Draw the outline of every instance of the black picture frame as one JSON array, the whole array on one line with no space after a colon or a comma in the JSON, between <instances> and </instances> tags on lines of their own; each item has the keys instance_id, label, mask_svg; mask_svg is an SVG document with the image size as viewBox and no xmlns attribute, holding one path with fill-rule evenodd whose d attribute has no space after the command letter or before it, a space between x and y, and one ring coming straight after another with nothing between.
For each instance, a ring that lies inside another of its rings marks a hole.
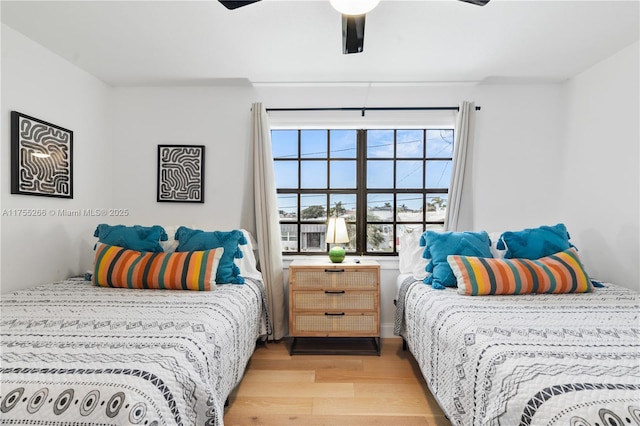
<instances>
[{"instance_id":1,"label":"black picture frame","mask_svg":"<svg viewBox=\"0 0 640 426\"><path fill-rule=\"evenodd\" d=\"M73 199L73 131L61 127L16 111L11 111L11 194L17 194L66 198Z\"/></svg>"},{"instance_id":2,"label":"black picture frame","mask_svg":"<svg viewBox=\"0 0 640 426\"><path fill-rule=\"evenodd\" d=\"M204 203L204 195L205 145L158 145L157 186L157 202Z\"/></svg>"}]
</instances>

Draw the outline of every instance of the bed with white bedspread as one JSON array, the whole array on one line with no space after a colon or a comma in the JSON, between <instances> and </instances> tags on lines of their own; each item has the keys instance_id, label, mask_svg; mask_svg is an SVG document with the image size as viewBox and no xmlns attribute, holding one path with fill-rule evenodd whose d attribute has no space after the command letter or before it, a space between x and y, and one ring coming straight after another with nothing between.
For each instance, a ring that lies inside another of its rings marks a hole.
<instances>
[{"instance_id":1,"label":"bed with white bedspread","mask_svg":"<svg viewBox=\"0 0 640 426\"><path fill-rule=\"evenodd\" d=\"M484 425L538 425L605 426L640 425L640 297L638 293L610 283L590 293L507 295L497 296L471 297L459 294L456 288L437 290L410 276L402 284L398 295L395 332L406 340L408 347L416 359L429 387L453 425L469 426Z\"/></svg>"},{"instance_id":2,"label":"bed with white bedspread","mask_svg":"<svg viewBox=\"0 0 640 426\"><path fill-rule=\"evenodd\" d=\"M96 287L80 277L3 295L1 303L1 361L0 424L77 425L222 425L225 400L241 379L259 337L268 325L263 284L260 280L246 279L245 285L219 285L214 291L160 291Z\"/></svg>"}]
</instances>

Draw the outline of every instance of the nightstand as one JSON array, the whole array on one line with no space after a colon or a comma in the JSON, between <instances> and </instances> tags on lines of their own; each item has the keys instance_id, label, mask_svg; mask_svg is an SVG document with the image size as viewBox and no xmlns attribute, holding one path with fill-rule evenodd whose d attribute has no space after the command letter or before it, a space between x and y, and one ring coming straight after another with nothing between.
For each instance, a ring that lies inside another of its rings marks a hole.
<instances>
[{"instance_id":1,"label":"nightstand","mask_svg":"<svg viewBox=\"0 0 640 426\"><path fill-rule=\"evenodd\" d=\"M343 263L334 263L324 259L314 259L294 260L289 267L289 334L291 338L290 354L315 353L337 354L342 353L358 354L367 353L380 354L380 267L377 262L370 260L362 260L359 264L348 258Z\"/></svg>"}]
</instances>

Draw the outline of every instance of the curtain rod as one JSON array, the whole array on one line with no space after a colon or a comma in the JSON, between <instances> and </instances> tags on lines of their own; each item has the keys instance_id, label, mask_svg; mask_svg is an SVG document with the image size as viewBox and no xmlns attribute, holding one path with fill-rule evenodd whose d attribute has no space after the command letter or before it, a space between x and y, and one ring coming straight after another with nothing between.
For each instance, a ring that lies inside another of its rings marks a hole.
<instances>
[{"instance_id":1,"label":"curtain rod","mask_svg":"<svg viewBox=\"0 0 640 426\"><path fill-rule=\"evenodd\" d=\"M277 112L282 111L361 111L361 115L364 117L366 111L412 111L445 110L452 110L459 111L459 107L455 106L456 107L329 107L307 108L266 108L267 112L273 111ZM481 110L481 106L476 106L475 111Z\"/></svg>"}]
</instances>

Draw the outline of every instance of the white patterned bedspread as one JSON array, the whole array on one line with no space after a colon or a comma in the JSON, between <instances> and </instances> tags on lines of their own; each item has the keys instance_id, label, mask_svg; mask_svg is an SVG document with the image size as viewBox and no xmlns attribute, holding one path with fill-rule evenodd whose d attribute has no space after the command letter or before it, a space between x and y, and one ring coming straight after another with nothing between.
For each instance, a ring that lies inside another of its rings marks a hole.
<instances>
[{"instance_id":1,"label":"white patterned bedspread","mask_svg":"<svg viewBox=\"0 0 640 426\"><path fill-rule=\"evenodd\" d=\"M210 292L117 289L97 287L82 279L72 279L32 288L1 296L1 349L0 424L61 425L222 425L225 399L241 379L266 319L264 292L261 282L247 279L246 285L222 285Z\"/></svg>"},{"instance_id":2,"label":"white patterned bedspread","mask_svg":"<svg viewBox=\"0 0 640 426\"><path fill-rule=\"evenodd\" d=\"M578 294L498 296L473 297L456 294L456 289L434 290L431 286L409 279L402 286L396 314L396 333L404 337L432 392L453 424L462 426L481 425L538 425L605 426L640 425L640 294L611 284L592 293Z\"/></svg>"}]
</instances>

